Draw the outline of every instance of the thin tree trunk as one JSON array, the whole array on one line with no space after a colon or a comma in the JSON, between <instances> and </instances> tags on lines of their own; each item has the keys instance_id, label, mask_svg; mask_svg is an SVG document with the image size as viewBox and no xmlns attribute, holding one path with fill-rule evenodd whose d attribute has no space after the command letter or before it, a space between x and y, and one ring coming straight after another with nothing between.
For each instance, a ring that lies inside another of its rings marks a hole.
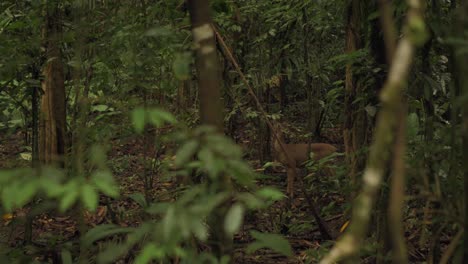
<instances>
[{"instance_id":1,"label":"thin tree trunk","mask_svg":"<svg viewBox=\"0 0 468 264\"><path fill-rule=\"evenodd\" d=\"M463 154L462 156L464 161L464 195L465 199L464 202L465 206L464 225L464 248L463 263L468 263L468 162L465 161L468 160L468 102L464 103L463 116L464 119L463 124L464 129L463 144ZM464 80L464 93L466 99L468 96L468 80ZM467 56L465 56L465 59L468 59ZM465 69L465 74L467 72Z\"/></svg>"},{"instance_id":2,"label":"thin tree trunk","mask_svg":"<svg viewBox=\"0 0 468 264\"><path fill-rule=\"evenodd\" d=\"M463 150L462 155L462 159L464 179L464 203L465 207L464 218L463 259L462 263L468 263L468 162L466 162L468 159L468 73L468 67L467 63L468 59L468 54L462 45L454 47L455 66L453 74L457 88L461 93L461 97L463 101L460 105L462 106L462 118L463 116L462 125L463 130L462 133L463 141L462 146ZM463 38L466 42L466 30L468 27L468 4L466 1L458 7L455 28L455 34L457 38Z\"/></svg>"},{"instance_id":3,"label":"thin tree trunk","mask_svg":"<svg viewBox=\"0 0 468 264\"><path fill-rule=\"evenodd\" d=\"M31 108L32 116L32 167L37 168L39 164L39 148L38 150L39 144L39 101L40 95L39 93L40 85L39 75L40 71L38 65L34 64L32 71L32 78L35 83L32 87L31 99L31 103L32 109Z\"/></svg>"},{"instance_id":4,"label":"thin tree trunk","mask_svg":"<svg viewBox=\"0 0 468 264\"><path fill-rule=\"evenodd\" d=\"M198 81L200 108L200 119L202 124L215 126L219 133L223 133L223 108L221 98L221 87L219 78L220 76L218 72L219 66L216 50L215 37L211 22L210 13L210 9L208 0L189 0L188 4L192 27L192 31L194 42L196 49L196 66L198 74ZM211 230L211 235L210 242L214 252L219 258L224 255L230 255L232 250L232 237L228 236L224 231L224 220L228 207L224 205L218 208L209 219ZM220 189L217 191L225 191L230 189L230 181L228 175L222 175Z\"/></svg>"},{"instance_id":5,"label":"thin tree trunk","mask_svg":"<svg viewBox=\"0 0 468 264\"><path fill-rule=\"evenodd\" d=\"M385 46L386 54L386 61L389 65L393 61L393 57L395 52L396 46L397 35L393 17L393 7L390 0L379 0L379 3L380 23L382 26Z\"/></svg>"},{"instance_id":6,"label":"thin tree trunk","mask_svg":"<svg viewBox=\"0 0 468 264\"><path fill-rule=\"evenodd\" d=\"M66 112L65 91L63 65L61 61L62 56L60 46L61 24L61 13L57 1L48 1L46 7L46 21L43 34L47 61L43 69L44 80L42 82L42 87L44 94L41 101L41 115L39 145L39 158L42 163L57 163L64 166L64 155L67 147L66 140Z\"/></svg>"},{"instance_id":7,"label":"thin tree trunk","mask_svg":"<svg viewBox=\"0 0 468 264\"><path fill-rule=\"evenodd\" d=\"M211 23L209 7L207 0L188 0L192 26L192 31L196 48L196 65L198 72L199 95L200 105L200 118L202 123L213 125L218 128L221 133L223 130L223 108L221 98L220 83L218 71L219 62L217 57L214 33L211 27Z\"/></svg>"},{"instance_id":8,"label":"thin tree trunk","mask_svg":"<svg viewBox=\"0 0 468 264\"><path fill-rule=\"evenodd\" d=\"M308 143L311 143L312 138L316 138L315 132L317 131L318 122L319 120L320 106L318 102L318 96L320 93L319 89L319 85L314 85L313 77L310 72L311 68L309 49L309 44L310 40L308 36L309 34L308 25L307 27L308 19L306 9L305 7L302 8L303 24L305 25L303 31L304 36L303 41L303 54L305 62L306 68L305 77L306 83L305 87L307 96L308 110L308 116L307 129L312 133Z\"/></svg>"},{"instance_id":9,"label":"thin tree trunk","mask_svg":"<svg viewBox=\"0 0 468 264\"><path fill-rule=\"evenodd\" d=\"M363 169L365 160L356 153L363 145L367 128L367 125L364 121L365 117L365 113L359 110L355 102L356 97L360 89L358 77L353 75L353 70L352 65L347 65L346 68L345 91L345 118L343 131L343 135L345 148L345 152L348 164L351 169L350 173L353 184L355 184L357 172ZM363 42L362 37L361 22L363 14L361 13L362 7L362 1L358 0L352 0L349 4L347 11L346 42L346 53L351 53L362 48Z\"/></svg>"},{"instance_id":10,"label":"thin tree trunk","mask_svg":"<svg viewBox=\"0 0 468 264\"><path fill-rule=\"evenodd\" d=\"M39 69L38 65L34 64L31 67L32 69L31 73L34 83L31 88L31 95L32 129L32 168L34 168L37 174L39 166L38 147L39 129L38 125L39 117L39 88L40 90L39 82ZM32 242L33 222L34 215L31 213L32 209L30 209L26 216L24 236L24 240L25 244L29 244ZM34 201L31 205L31 207L34 207Z\"/></svg>"}]
</instances>

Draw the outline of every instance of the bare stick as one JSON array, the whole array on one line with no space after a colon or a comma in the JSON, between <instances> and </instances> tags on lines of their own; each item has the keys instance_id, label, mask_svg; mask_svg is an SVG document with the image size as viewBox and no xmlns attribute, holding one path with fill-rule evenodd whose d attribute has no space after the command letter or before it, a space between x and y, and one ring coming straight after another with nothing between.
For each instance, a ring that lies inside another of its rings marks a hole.
<instances>
[{"instance_id":1,"label":"bare stick","mask_svg":"<svg viewBox=\"0 0 468 264\"><path fill-rule=\"evenodd\" d=\"M402 211L404 204L404 198L406 185L405 172L406 133L406 121L407 109L406 102L403 98L402 107L398 114L398 126L396 136L393 159L393 165L391 179L391 186L388 211L388 226L390 238L392 245L393 263L408 263L407 250L404 236L403 215ZM387 61L390 66L395 53L396 33L395 24L393 18L391 1L387 0L379 0L380 21L382 26L384 36L386 51Z\"/></svg>"}]
</instances>

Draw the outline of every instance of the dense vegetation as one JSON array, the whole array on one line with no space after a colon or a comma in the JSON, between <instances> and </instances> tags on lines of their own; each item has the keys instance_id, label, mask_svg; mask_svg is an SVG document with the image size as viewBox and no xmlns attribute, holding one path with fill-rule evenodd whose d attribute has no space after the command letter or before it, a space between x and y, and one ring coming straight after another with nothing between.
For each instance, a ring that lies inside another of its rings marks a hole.
<instances>
[{"instance_id":1,"label":"dense vegetation","mask_svg":"<svg viewBox=\"0 0 468 264\"><path fill-rule=\"evenodd\" d=\"M178 1L120 0L1 0L0 5L0 209L0 263L332 263L343 260L359 263L468 263L468 3L452 0L315 1L311 0L182 0Z\"/></svg>"}]
</instances>

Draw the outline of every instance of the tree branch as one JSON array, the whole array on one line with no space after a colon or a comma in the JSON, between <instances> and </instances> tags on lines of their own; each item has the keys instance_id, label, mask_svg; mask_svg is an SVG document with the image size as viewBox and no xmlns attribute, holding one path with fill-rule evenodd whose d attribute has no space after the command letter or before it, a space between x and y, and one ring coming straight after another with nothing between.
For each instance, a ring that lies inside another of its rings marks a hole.
<instances>
[{"instance_id":1,"label":"tree branch","mask_svg":"<svg viewBox=\"0 0 468 264\"><path fill-rule=\"evenodd\" d=\"M403 38L398 43L386 83L385 83L380 95L380 99L382 103L382 108L378 116L374 141L371 147L368 163L363 176L363 186L360 194L356 199L354 203L351 223L347 231L337 242L328 254L322 259L320 263L325 264L329 264L337 262L342 259L357 254L367 231L373 206L379 192L385 170L385 167L390 158L390 154L389 150L394 142L394 133L398 120L398 113L401 108L402 96L415 51L415 46L421 44L425 37L425 25L422 18L422 6L418 0L408 0L409 9L408 16L404 30L405 34Z\"/></svg>"}]
</instances>

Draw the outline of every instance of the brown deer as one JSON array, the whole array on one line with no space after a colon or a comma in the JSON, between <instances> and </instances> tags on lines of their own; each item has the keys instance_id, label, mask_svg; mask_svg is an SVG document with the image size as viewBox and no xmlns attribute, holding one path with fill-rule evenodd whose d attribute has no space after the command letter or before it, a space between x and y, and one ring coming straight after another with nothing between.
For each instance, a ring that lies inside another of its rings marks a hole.
<instances>
[{"instance_id":1,"label":"brown deer","mask_svg":"<svg viewBox=\"0 0 468 264\"><path fill-rule=\"evenodd\" d=\"M285 144L282 129L278 122L271 122L275 131L272 131L272 138L273 152L275 160L283 164L287 169L287 192L290 198L293 198L294 188L294 177L297 172L297 168L302 166L305 161L309 160L311 155L313 160L317 161L325 157L329 156L337 151L337 148L332 145L324 143L307 143ZM283 142L284 152L280 144ZM277 137L273 134L276 133Z\"/></svg>"}]
</instances>

